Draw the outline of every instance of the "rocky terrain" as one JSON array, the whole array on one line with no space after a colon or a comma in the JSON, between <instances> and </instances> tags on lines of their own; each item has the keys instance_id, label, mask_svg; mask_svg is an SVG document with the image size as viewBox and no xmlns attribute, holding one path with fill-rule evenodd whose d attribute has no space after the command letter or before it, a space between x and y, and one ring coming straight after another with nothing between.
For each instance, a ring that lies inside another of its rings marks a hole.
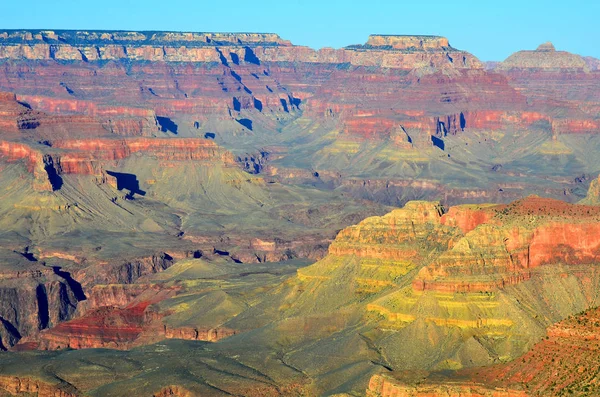
<instances>
[{"instance_id":1,"label":"rocky terrain","mask_svg":"<svg viewBox=\"0 0 600 397\"><path fill-rule=\"evenodd\" d=\"M399 372L372 376L366 396L390 396L399 395L416 396L453 394L459 396L477 395L486 396L528 396L565 395L588 396L598 394L597 374L599 362L597 356L598 324L598 309L595 308L572 316L548 328L546 337L525 354L510 363L452 373L437 373L424 371L416 373Z\"/></svg>"},{"instance_id":2,"label":"rocky terrain","mask_svg":"<svg viewBox=\"0 0 600 397\"><path fill-rule=\"evenodd\" d=\"M485 64L439 36L370 35L365 44L316 50L296 45L273 34L0 30L0 350L0 394L45 396L114 395L271 395L468 396L587 395L596 391L595 324L600 275L595 266L600 260L600 159L600 61L555 49L551 43L513 54L504 61Z\"/></svg>"}]
</instances>

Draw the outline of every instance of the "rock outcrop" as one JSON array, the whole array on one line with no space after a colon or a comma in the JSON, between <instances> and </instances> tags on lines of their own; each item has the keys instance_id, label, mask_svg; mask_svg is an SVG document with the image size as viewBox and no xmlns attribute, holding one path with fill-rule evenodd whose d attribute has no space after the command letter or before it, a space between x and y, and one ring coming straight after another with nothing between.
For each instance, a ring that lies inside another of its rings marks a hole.
<instances>
[{"instance_id":1,"label":"rock outcrop","mask_svg":"<svg viewBox=\"0 0 600 397\"><path fill-rule=\"evenodd\" d=\"M34 265L24 263L17 258L13 258L13 265L19 262L19 268L13 270L4 268L0 275L0 349L6 350L17 344L23 338L35 337L42 330L51 328L73 317L79 302L84 301L86 297L80 284L66 272L57 267L44 266L38 262Z\"/></svg>"},{"instance_id":2,"label":"rock outcrop","mask_svg":"<svg viewBox=\"0 0 600 397\"><path fill-rule=\"evenodd\" d=\"M4 390L12 395L33 394L40 396L65 397L77 397L81 395L77 389L65 382L54 384L47 382L26 377L8 376L0 376L0 389Z\"/></svg>"},{"instance_id":3,"label":"rock outcrop","mask_svg":"<svg viewBox=\"0 0 600 397\"><path fill-rule=\"evenodd\" d=\"M415 385L400 383L392 377L377 375L371 378L367 392L367 397L419 397L442 396L465 397L526 397L530 395L521 390L493 387L466 381L461 382L457 381L449 380L445 383L427 383Z\"/></svg>"}]
</instances>

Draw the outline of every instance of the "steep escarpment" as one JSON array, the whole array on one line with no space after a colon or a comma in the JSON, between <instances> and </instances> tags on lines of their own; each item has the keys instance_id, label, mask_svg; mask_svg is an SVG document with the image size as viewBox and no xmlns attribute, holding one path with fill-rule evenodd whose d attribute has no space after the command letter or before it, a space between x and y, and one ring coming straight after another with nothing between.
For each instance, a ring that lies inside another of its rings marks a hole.
<instances>
[{"instance_id":1,"label":"steep escarpment","mask_svg":"<svg viewBox=\"0 0 600 397\"><path fill-rule=\"evenodd\" d=\"M0 34L1 49L0 58L37 60L78 61L117 60L121 59L178 62L207 62L228 63L226 55L232 55L231 63L238 64L240 60L250 63L260 64L261 60L285 62L301 61L319 63L323 62L342 63L348 62L353 65L407 68L409 62L414 64L420 61L419 57L409 54L415 51L436 51L443 54L436 59L442 64L453 64L452 57L460 58L461 67L482 65L472 55L452 49L445 38L425 36L371 36L366 46L380 49L380 53L375 53L375 57L364 56L353 47L338 50L328 49L317 51L304 47L293 46L275 34L205 33L131 32L40 31L5 31ZM408 51L408 55L397 54L393 51Z\"/></svg>"},{"instance_id":2,"label":"steep escarpment","mask_svg":"<svg viewBox=\"0 0 600 397\"><path fill-rule=\"evenodd\" d=\"M158 135L158 124L155 113L148 109L108 106L104 106L91 102L69 99L60 99L41 96L21 96L17 97L14 93L0 92L0 131L11 133L9 137L16 138L21 137L36 138L41 141L47 142L52 139L68 137L89 137L113 134L122 135Z\"/></svg>"},{"instance_id":3,"label":"steep escarpment","mask_svg":"<svg viewBox=\"0 0 600 397\"><path fill-rule=\"evenodd\" d=\"M128 138L128 139L84 139L57 140L47 144L31 143L8 141L0 141L0 152L8 162L24 159L29 170L33 173L35 180L35 185L38 190L58 190L62 184L59 178L66 174L95 175L119 188L121 184L118 179L125 177L119 173L113 174L107 173L106 169L114 165L117 161L125 159L137 153L142 153L152 156L164 164L184 161L205 162L216 161L225 166L231 166L235 165L232 155L218 147L214 142L201 138L169 139Z\"/></svg>"},{"instance_id":4,"label":"steep escarpment","mask_svg":"<svg viewBox=\"0 0 600 397\"><path fill-rule=\"evenodd\" d=\"M60 382L44 381L28 377L8 376L2 376L0 379L0 388L11 395L34 394L41 396L72 397L76 397L80 395L79 391L69 384L65 382Z\"/></svg>"},{"instance_id":5,"label":"steep escarpment","mask_svg":"<svg viewBox=\"0 0 600 397\"><path fill-rule=\"evenodd\" d=\"M4 266L0 276L0 294L1 298L0 311L0 349L5 350L17 344L23 338L35 337L42 330L50 328L73 317L80 302L87 299L80 284L58 266L47 266L39 262L29 263L17 253L7 254L3 257L3 263L7 263L10 258L12 267Z\"/></svg>"}]
</instances>

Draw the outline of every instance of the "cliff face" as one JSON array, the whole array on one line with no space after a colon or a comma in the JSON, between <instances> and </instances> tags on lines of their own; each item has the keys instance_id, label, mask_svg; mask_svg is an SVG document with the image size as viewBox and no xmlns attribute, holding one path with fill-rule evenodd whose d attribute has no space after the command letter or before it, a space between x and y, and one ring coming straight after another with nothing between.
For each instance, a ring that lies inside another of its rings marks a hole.
<instances>
[{"instance_id":1,"label":"cliff face","mask_svg":"<svg viewBox=\"0 0 600 397\"><path fill-rule=\"evenodd\" d=\"M347 62L357 66L379 66L397 68L411 68L420 60L418 56L397 54L393 51L438 51L443 55L436 58L441 64L449 63L446 54L449 50L454 56L462 55L461 67L481 67L480 63L472 55L455 50L449 46L447 38L424 36L370 36L367 46L382 49L368 57L351 49L317 51L304 47L295 47L275 34L202 33L136 32L87 32L63 31L55 32L8 31L0 33L0 58L11 59L78 61L118 60L125 59L140 61L193 62L222 62L224 50L236 58L251 62L260 62L260 59L271 61L288 62L343 63Z\"/></svg>"},{"instance_id":2,"label":"cliff face","mask_svg":"<svg viewBox=\"0 0 600 397\"><path fill-rule=\"evenodd\" d=\"M61 270L57 267L47 267L40 264L25 266L21 262L22 270L3 269L0 275L0 318L1 322L0 331L0 349L5 350L15 345L23 338L36 337L39 331L53 327L73 317L77 307L78 303L86 299L80 284L71 278L70 274ZM17 258L13 258L14 263L20 262Z\"/></svg>"},{"instance_id":3,"label":"cliff face","mask_svg":"<svg viewBox=\"0 0 600 397\"><path fill-rule=\"evenodd\" d=\"M438 50L448 48L450 47L448 39L443 37L435 36L412 36L390 35L370 35L366 44L367 46L378 47L383 47L390 46L395 49L400 50L414 49L417 50Z\"/></svg>"},{"instance_id":4,"label":"cliff face","mask_svg":"<svg viewBox=\"0 0 600 397\"><path fill-rule=\"evenodd\" d=\"M532 395L554 395L569 394L585 396L598 394L599 389L594 379L594 372L599 368L598 353L600 336L598 330L599 310L596 308L574 315L548 328L547 337L532 348L529 352L509 363L490 367L477 374L472 371L466 371L465 374L478 381L499 384L526 384Z\"/></svg>"},{"instance_id":5,"label":"cliff face","mask_svg":"<svg viewBox=\"0 0 600 397\"><path fill-rule=\"evenodd\" d=\"M337 278L343 276L348 283L347 291L340 292L338 298L330 302L321 302L320 304L330 306L338 305L346 299L351 299L354 294L372 294L393 286L395 281L415 271L432 251L443 250L455 234L454 230L439 224L443 209L438 203L420 202L410 202L404 208L396 210L382 217L369 217L357 225L342 230L329 247L329 254L322 260L311 266L298 271L298 281L307 282L317 280L335 283ZM348 275L344 270L346 264L352 269Z\"/></svg>"},{"instance_id":6,"label":"cliff face","mask_svg":"<svg viewBox=\"0 0 600 397\"><path fill-rule=\"evenodd\" d=\"M0 152L6 161L12 162L24 159L28 169L34 176L34 188L41 191L46 190L51 191L60 188L58 181L61 175L74 174L96 175L103 181L110 182L117 188L119 184L115 176L106 174L105 169L119 161L139 153L155 157L166 165L182 161L207 162L216 161L226 166L235 166L233 155L217 146L214 142L198 138L176 139L160 139L131 138L122 140L116 139L60 140L52 142L50 146L36 144L32 145L8 141L0 141Z\"/></svg>"}]
</instances>

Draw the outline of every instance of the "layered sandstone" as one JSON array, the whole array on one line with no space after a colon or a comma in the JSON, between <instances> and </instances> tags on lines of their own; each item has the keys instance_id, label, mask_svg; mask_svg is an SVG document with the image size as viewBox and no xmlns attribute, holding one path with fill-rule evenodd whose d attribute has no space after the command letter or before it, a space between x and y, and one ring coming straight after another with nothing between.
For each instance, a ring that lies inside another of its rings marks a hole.
<instances>
[{"instance_id":1,"label":"layered sandstone","mask_svg":"<svg viewBox=\"0 0 600 397\"><path fill-rule=\"evenodd\" d=\"M427 65L420 57L411 53L414 49L440 52L433 62L454 67L481 67L481 63L470 54L452 49L445 38L426 36L371 36L366 46L383 47L382 51L370 55L359 53L353 48L334 50L325 49L317 51L304 47L293 46L275 34L203 33L147 32L98 32L66 31L52 32L6 31L0 34L0 58L12 59L89 61L125 59L176 62L211 62L222 63L223 55L219 47L223 46L238 59L253 63L262 61L277 62L343 63L347 62L359 66L377 66L395 68L411 68L420 63ZM395 51L409 51L406 55L385 51L388 45ZM453 57L461 60L453 65Z\"/></svg>"},{"instance_id":2,"label":"layered sandstone","mask_svg":"<svg viewBox=\"0 0 600 397\"><path fill-rule=\"evenodd\" d=\"M366 44L366 45L374 47L383 47L390 46L395 49L402 50L412 49L421 50L428 50L432 49L436 50L445 49L450 47L448 39L444 37L434 36L418 36L386 35L370 35Z\"/></svg>"},{"instance_id":3,"label":"layered sandstone","mask_svg":"<svg viewBox=\"0 0 600 397\"><path fill-rule=\"evenodd\" d=\"M17 101L17 97L14 93L6 92L0 92L0 131L5 132L16 132L20 130L34 129L40 124L39 119L40 113L33 111Z\"/></svg>"},{"instance_id":4,"label":"layered sandstone","mask_svg":"<svg viewBox=\"0 0 600 397\"><path fill-rule=\"evenodd\" d=\"M599 230L597 220L600 215L600 208L580 205L570 205L554 200L531 197L504 207L489 208L486 213L474 213L470 218L471 222L488 221L470 232L471 225L463 229L466 233L463 239L457 241L449 251L443 254L432 264L421 271L413 283L414 287L421 290L433 289L442 290L457 288L469 292L493 290L512 283L516 283L530 278L530 270L546 264L560 263L573 265L594 263L600 260L600 240L596 237ZM478 285L459 281L465 272L473 276L480 274L490 280ZM451 286L455 277L457 279L455 287ZM501 277L493 281L493 275ZM485 286L487 282L491 283L489 288Z\"/></svg>"},{"instance_id":5,"label":"layered sandstone","mask_svg":"<svg viewBox=\"0 0 600 397\"><path fill-rule=\"evenodd\" d=\"M309 291L320 310L351 307L359 300L364 300L365 321L374 321L382 339L372 342L384 352L390 367L396 369L450 369L486 365L518 357L542 337L546 327L570 314L590 307L596 298L596 289L600 280L593 264L600 262L600 230L598 226L600 207L576 205L538 197L529 197L507 205L467 205L451 207L447 210L435 203L413 202L382 217L369 218L357 225L342 230L330 247L328 256L311 266L298 270L299 289ZM483 393L468 381L446 391ZM312 306L300 299L297 304L290 298L291 313ZM399 351L393 347L407 339L412 340ZM341 282L348 286L343 292L335 287ZM335 295L334 302L325 302L324 297ZM437 390L435 385L421 392Z\"/></svg>"},{"instance_id":6,"label":"layered sandstone","mask_svg":"<svg viewBox=\"0 0 600 397\"><path fill-rule=\"evenodd\" d=\"M345 262L351 262L356 271L352 276L353 285L357 293L373 293L394 285L394 281L417 268L429 253L427 249L444 249L455 233L453 229L443 226L440 221L444 210L440 203L410 202L404 208L395 210L385 216L368 218L356 225L342 230L330 245L328 256L313 266L298 271L299 280L334 280L337 269L341 269Z\"/></svg>"},{"instance_id":7,"label":"layered sandstone","mask_svg":"<svg viewBox=\"0 0 600 397\"><path fill-rule=\"evenodd\" d=\"M61 187L56 185L54 180L65 174L94 175L98 177L100 181L109 181L117 187L117 182L114 176L106 174L105 169L119 161L127 158L137 153L152 156L165 165L183 161L202 162L209 162L216 161L225 166L232 167L236 164L232 155L211 141L199 138L166 138L158 139L140 138L112 139L87 139L56 140L49 146L9 141L0 141L0 152L6 161L10 162L24 160L28 169L34 175L34 189L39 190L55 190Z\"/></svg>"}]
</instances>

